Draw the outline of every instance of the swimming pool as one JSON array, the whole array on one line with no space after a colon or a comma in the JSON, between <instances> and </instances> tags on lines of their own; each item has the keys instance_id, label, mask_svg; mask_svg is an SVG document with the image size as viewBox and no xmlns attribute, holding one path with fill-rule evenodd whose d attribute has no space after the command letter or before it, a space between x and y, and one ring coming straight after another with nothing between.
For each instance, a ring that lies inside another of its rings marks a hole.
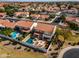
<instances>
[{"instance_id":1,"label":"swimming pool","mask_svg":"<svg viewBox=\"0 0 79 59\"><path fill-rule=\"evenodd\" d=\"M12 32L11 35L12 38L15 39L18 37L19 33L17 32Z\"/></svg>"},{"instance_id":2,"label":"swimming pool","mask_svg":"<svg viewBox=\"0 0 79 59\"><path fill-rule=\"evenodd\" d=\"M33 44L33 40L34 39L30 38L26 41L26 43Z\"/></svg>"}]
</instances>

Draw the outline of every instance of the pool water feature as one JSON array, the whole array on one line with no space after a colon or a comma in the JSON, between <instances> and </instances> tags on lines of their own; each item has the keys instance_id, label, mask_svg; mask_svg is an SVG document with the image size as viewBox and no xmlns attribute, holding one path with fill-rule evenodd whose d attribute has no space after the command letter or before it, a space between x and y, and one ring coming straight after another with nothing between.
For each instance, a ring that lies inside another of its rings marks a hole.
<instances>
[{"instance_id":1,"label":"pool water feature","mask_svg":"<svg viewBox=\"0 0 79 59\"><path fill-rule=\"evenodd\" d=\"M12 38L15 39L19 36L19 33L17 32L12 32L11 35Z\"/></svg>"},{"instance_id":2,"label":"pool water feature","mask_svg":"<svg viewBox=\"0 0 79 59\"><path fill-rule=\"evenodd\" d=\"M34 39L30 38L26 41L26 43L33 44L33 40Z\"/></svg>"}]
</instances>

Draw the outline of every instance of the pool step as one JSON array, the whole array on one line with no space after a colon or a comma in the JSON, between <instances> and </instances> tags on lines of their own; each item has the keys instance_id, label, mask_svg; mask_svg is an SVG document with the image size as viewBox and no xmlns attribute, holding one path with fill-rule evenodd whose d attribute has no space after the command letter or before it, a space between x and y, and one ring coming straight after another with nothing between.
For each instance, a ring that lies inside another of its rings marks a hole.
<instances>
[{"instance_id":1,"label":"pool step","mask_svg":"<svg viewBox=\"0 0 79 59\"><path fill-rule=\"evenodd\" d=\"M26 42L30 37L31 34L29 34L29 35L25 37L22 41L22 42Z\"/></svg>"}]
</instances>

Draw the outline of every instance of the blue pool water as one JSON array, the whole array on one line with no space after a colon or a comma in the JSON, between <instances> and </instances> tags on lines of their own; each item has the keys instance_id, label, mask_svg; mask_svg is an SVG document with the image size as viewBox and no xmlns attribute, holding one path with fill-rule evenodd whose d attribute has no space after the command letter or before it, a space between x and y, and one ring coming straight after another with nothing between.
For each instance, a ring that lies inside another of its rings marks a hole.
<instances>
[{"instance_id":1,"label":"blue pool water","mask_svg":"<svg viewBox=\"0 0 79 59\"><path fill-rule=\"evenodd\" d=\"M19 33L15 32L12 32L11 36L14 40L15 39L17 38L17 34Z\"/></svg>"},{"instance_id":2,"label":"blue pool water","mask_svg":"<svg viewBox=\"0 0 79 59\"><path fill-rule=\"evenodd\" d=\"M33 40L34 39L30 38L26 41L26 43L33 44Z\"/></svg>"}]
</instances>

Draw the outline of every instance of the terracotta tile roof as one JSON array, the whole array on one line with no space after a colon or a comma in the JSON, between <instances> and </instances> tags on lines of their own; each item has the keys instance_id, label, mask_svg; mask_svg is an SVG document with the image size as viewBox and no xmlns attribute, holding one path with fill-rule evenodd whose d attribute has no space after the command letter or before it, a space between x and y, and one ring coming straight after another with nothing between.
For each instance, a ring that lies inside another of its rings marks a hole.
<instances>
[{"instance_id":1,"label":"terracotta tile roof","mask_svg":"<svg viewBox=\"0 0 79 59\"><path fill-rule=\"evenodd\" d=\"M10 28L14 28L15 26L19 26L31 28L31 27L33 24L33 22L31 21L21 21L15 22L11 22L8 20L0 20L0 24L4 25L5 26ZM49 24L41 23L38 22L36 27L35 28L36 30L46 32L52 32L54 30L54 26ZM27 30L25 31L24 29L23 32L27 32Z\"/></svg>"},{"instance_id":2,"label":"terracotta tile roof","mask_svg":"<svg viewBox=\"0 0 79 59\"><path fill-rule=\"evenodd\" d=\"M26 21L19 21L15 24L18 26L27 27L31 27L33 23L34 22Z\"/></svg>"},{"instance_id":3,"label":"terracotta tile roof","mask_svg":"<svg viewBox=\"0 0 79 59\"><path fill-rule=\"evenodd\" d=\"M42 15L39 17L44 18L48 18L50 16L48 15Z\"/></svg>"},{"instance_id":4,"label":"terracotta tile roof","mask_svg":"<svg viewBox=\"0 0 79 59\"><path fill-rule=\"evenodd\" d=\"M76 17L66 17L66 21L75 21L76 19Z\"/></svg>"},{"instance_id":5,"label":"terracotta tile roof","mask_svg":"<svg viewBox=\"0 0 79 59\"><path fill-rule=\"evenodd\" d=\"M3 7L5 4L6 3L0 3L0 7Z\"/></svg>"},{"instance_id":6,"label":"terracotta tile roof","mask_svg":"<svg viewBox=\"0 0 79 59\"><path fill-rule=\"evenodd\" d=\"M77 20L75 21L79 22L79 17L75 19Z\"/></svg>"},{"instance_id":7,"label":"terracotta tile roof","mask_svg":"<svg viewBox=\"0 0 79 59\"><path fill-rule=\"evenodd\" d=\"M66 8L66 5L62 4L64 5L59 6L62 8Z\"/></svg>"},{"instance_id":8,"label":"terracotta tile roof","mask_svg":"<svg viewBox=\"0 0 79 59\"><path fill-rule=\"evenodd\" d=\"M22 30L22 32L30 32L30 30Z\"/></svg>"},{"instance_id":9,"label":"terracotta tile roof","mask_svg":"<svg viewBox=\"0 0 79 59\"><path fill-rule=\"evenodd\" d=\"M38 23L37 27L35 29L40 31L47 32L52 32L54 30L54 26L48 24Z\"/></svg>"},{"instance_id":10,"label":"terracotta tile roof","mask_svg":"<svg viewBox=\"0 0 79 59\"><path fill-rule=\"evenodd\" d=\"M45 15L35 14L31 14L31 17L42 18L48 18L49 16L50 15Z\"/></svg>"},{"instance_id":11,"label":"terracotta tile roof","mask_svg":"<svg viewBox=\"0 0 79 59\"><path fill-rule=\"evenodd\" d=\"M4 20L0 19L0 23L2 23L7 21L9 20Z\"/></svg>"},{"instance_id":12,"label":"terracotta tile roof","mask_svg":"<svg viewBox=\"0 0 79 59\"><path fill-rule=\"evenodd\" d=\"M54 7L55 10L60 10L60 8L58 7Z\"/></svg>"},{"instance_id":13,"label":"terracotta tile roof","mask_svg":"<svg viewBox=\"0 0 79 59\"><path fill-rule=\"evenodd\" d=\"M6 6L7 5L11 3L1 2L0 3L0 7Z\"/></svg>"},{"instance_id":14,"label":"terracotta tile roof","mask_svg":"<svg viewBox=\"0 0 79 59\"><path fill-rule=\"evenodd\" d=\"M29 12L15 12L16 17L17 16L23 14L29 14Z\"/></svg>"},{"instance_id":15,"label":"terracotta tile roof","mask_svg":"<svg viewBox=\"0 0 79 59\"><path fill-rule=\"evenodd\" d=\"M66 17L66 21L72 21L79 22L79 17Z\"/></svg>"},{"instance_id":16,"label":"terracotta tile roof","mask_svg":"<svg viewBox=\"0 0 79 59\"><path fill-rule=\"evenodd\" d=\"M50 12L54 11L54 8L52 8L48 7L50 8L45 9Z\"/></svg>"},{"instance_id":17,"label":"terracotta tile roof","mask_svg":"<svg viewBox=\"0 0 79 59\"><path fill-rule=\"evenodd\" d=\"M0 24L4 25L5 26L10 28L14 28L15 27L15 23L11 22L8 20L0 20Z\"/></svg>"}]
</instances>

